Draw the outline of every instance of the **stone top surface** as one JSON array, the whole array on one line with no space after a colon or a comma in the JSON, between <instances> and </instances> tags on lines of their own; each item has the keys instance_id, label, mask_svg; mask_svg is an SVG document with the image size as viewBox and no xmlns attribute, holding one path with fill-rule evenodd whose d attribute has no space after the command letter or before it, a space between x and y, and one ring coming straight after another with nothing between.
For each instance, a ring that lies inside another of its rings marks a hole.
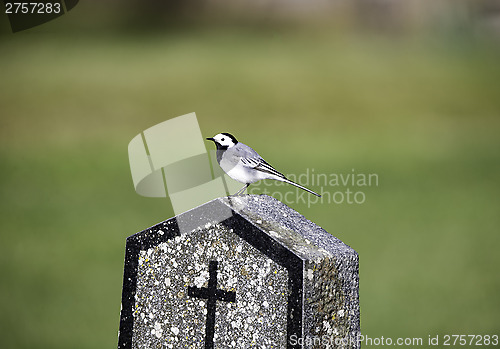
<instances>
[{"instance_id":1,"label":"stone top surface","mask_svg":"<svg viewBox=\"0 0 500 349\"><path fill-rule=\"evenodd\" d=\"M244 195L235 197L234 196L215 199L228 206L235 211L263 230L267 231L269 235L295 252L303 259L314 259L318 257L322 258L342 255L348 257L357 257L357 252L353 249L296 211L274 198L266 195Z\"/></svg>"}]
</instances>

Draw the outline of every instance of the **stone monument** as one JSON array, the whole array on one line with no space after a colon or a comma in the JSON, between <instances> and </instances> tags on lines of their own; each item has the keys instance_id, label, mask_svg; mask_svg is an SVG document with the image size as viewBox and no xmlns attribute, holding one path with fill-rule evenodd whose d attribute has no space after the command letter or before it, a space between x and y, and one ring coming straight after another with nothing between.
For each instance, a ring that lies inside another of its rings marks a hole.
<instances>
[{"instance_id":1,"label":"stone monument","mask_svg":"<svg viewBox=\"0 0 500 349\"><path fill-rule=\"evenodd\" d=\"M245 196L219 198L163 222L127 238L118 348L263 348L359 348L358 334L360 330L358 284L358 255L354 250L286 205L266 195L243 195Z\"/></svg>"}]
</instances>

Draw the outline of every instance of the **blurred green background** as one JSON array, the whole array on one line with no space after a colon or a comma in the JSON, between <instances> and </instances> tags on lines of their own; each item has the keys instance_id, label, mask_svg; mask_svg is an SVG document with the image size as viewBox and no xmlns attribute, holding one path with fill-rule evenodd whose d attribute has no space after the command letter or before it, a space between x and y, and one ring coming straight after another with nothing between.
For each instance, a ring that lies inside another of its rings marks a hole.
<instances>
[{"instance_id":1,"label":"blurred green background","mask_svg":"<svg viewBox=\"0 0 500 349\"><path fill-rule=\"evenodd\" d=\"M362 333L370 337L421 337L450 334L500 334L500 252L500 136L500 43L498 34L477 8L451 7L436 15L408 17L408 12L382 11L372 1L356 1L357 7L339 8L305 16L233 9L222 14L214 10L194 11L201 2L163 9L145 8L130 0L119 12L117 2L82 1L70 13L39 27L11 34L5 15L0 26L0 267L3 274L0 289L0 348L109 348L117 345L125 240L127 236L174 215L168 200L139 197L134 191L127 158L127 143L141 131L160 122L190 112L196 112L204 137L229 131L248 144L284 173L298 173L314 168L316 173L377 173L380 185L360 189L367 195L365 204L289 204L294 208L354 248L360 254L360 293ZM265 187L284 192L286 186ZM344 191L346 187L326 188Z\"/></svg>"}]
</instances>

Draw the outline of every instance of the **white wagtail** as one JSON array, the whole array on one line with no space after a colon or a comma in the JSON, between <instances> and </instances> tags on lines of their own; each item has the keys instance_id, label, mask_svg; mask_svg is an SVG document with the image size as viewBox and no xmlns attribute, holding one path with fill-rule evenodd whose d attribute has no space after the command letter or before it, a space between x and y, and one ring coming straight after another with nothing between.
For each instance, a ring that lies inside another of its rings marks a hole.
<instances>
[{"instance_id":1,"label":"white wagtail","mask_svg":"<svg viewBox=\"0 0 500 349\"><path fill-rule=\"evenodd\" d=\"M240 142L232 135L228 133L221 133L211 138L207 138L215 143L217 149L216 154L217 161L224 172L235 180L246 184L243 188L238 191L235 195L239 195L247 189L249 185L263 179L272 179L288 183L306 191L319 197L322 196L288 179L269 164L252 148Z\"/></svg>"}]
</instances>

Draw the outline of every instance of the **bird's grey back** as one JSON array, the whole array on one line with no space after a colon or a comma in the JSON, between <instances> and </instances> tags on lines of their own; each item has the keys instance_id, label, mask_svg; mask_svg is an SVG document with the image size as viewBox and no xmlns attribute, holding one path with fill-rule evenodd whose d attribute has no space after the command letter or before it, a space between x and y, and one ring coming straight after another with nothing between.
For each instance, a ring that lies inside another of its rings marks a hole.
<instances>
[{"instance_id":1,"label":"bird's grey back","mask_svg":"<svg viewBox=\"0 0 500 349\"><path fill-rule=\"evenodd\" d=\"M261 157L255 150L248 146L240 142L239 141L236 145L229 149L229 150L233 150L238 156L245 158L255 158L262 159Z\"/></svg>"},{"instance_id":2,"label":"bird's grey back","mask_svg":"<svg viewBox=\"0 0 500 349\"><path fill-rule=\"evenodd\" d=\"M231 168L235 166L239 163L241 158L247 158L251 159L262 160L258 153L250 147L240 142L237 143L237 144L221 153L221 160L223 159L224 164L222 164L220 160L219 163L220 165L226 167Z\"/></svg>"}]
</instances>

